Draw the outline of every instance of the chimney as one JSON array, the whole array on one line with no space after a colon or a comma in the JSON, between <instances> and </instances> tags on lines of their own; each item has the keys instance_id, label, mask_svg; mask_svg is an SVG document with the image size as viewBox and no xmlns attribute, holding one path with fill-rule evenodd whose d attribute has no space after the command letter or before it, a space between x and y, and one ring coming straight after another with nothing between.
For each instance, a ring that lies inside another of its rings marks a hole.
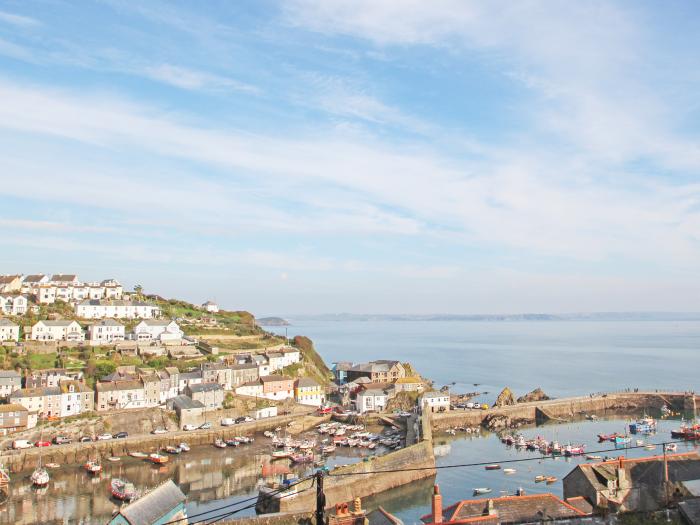
<instances>
[{"instance_id":1,"label":"chimney","mask_svg":"<svg viewBox=\"0 0 700 525\"><path fill-rule=\"evenodd\" d=\"M436 484L434 487L434 493L432 499L432 509L433 523L443 523L442 506L442 497L439 490L439 486Z\"/></svg>"},{"instance_id":2,"label":"chimney","mask_svg":"<svg viewBox=\"0 0 700 525\"><path fill-rule=\"evenodd\" d=\"M364 512L363 511L361 504L361 499L358 497L356 497L353 502L353 514L356 515L360 515Z\"/></svg>"},{"instance_id":3,"label":"chimney","mask_svg":"<svg viewBox=\"0 0 700 525\"><path fill-rule=\"evenodd\" d=\"M496 514L494 503L492 499L490 499L488 500L487 509L487 514L488 516L492 516Z\"/></svg>"}]
</instances>

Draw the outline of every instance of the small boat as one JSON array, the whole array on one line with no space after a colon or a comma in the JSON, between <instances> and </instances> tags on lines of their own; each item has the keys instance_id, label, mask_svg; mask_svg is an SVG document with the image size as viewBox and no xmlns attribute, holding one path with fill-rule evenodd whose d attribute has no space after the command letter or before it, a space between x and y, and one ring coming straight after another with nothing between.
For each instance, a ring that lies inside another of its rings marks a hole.
<instances>
[{"instance_id":1,"label":"small boat","mask_svg":"<svg viewBox=\"0 0 700 525\"><path fill-rule=\"evenodd\" d=\"M185 442L183 442L179 444L179 448L180 448L182 452L188 452L191 450L190 446Z\"/></svg>"},{"instance_id":2,"label":"small boat","mask_svg":"<svg viewBox=\"0 0 700 525\"><path fill-rule=\"evenodd\" d=\"M52 463L46 463L44 466L49 469L56 469L61 467L61 465L60 464L51 462Z\"/></svg>"},{"instance_id":3,"label":"small boat","mask_svg":"<svg viewBox=\"0 0 700 525\"><path fill-rule=\"evenodd\" d=\"M111 479L110 487L112 496L117 499L121 501L130 501L135 497L136 493L135 488L133 484L122 480L118 478Z\"/></svg>"},{"instance_id":4,"label":"small boat","mask_svg":"<svg viewBox=\"0 0 700 525\"><path fill-rule=\"evenodd\" d=\"M179 454L182 452L181 448L180 448L176 446L169 445L165 447L165 451L170 454L175 454L173 455Z\"/></svg>"},{"instance_id":5,"label":"small boat","mask_svg":"<svg viewBox=\"0 0 700 525\"><path fill-rule=\"evenodd\" d=\"M504 469L503 470L504 474L512 474L516 473L516 469L510 468L506 468Z\"/></svg>"},{"instance_id":6,"label":"small boat","mask_svg":"<svg viewBox=\"0 0 700 525\"><path fill-rule=\"evenodd\" d=\"M613 440L613 442L617 445L623 444L627 444L631 443L631 437L619 435L617 435Z\"/></svg>"},{"instance_id":7,"label":"small boat","mask_svg":"<svg viewBox=\"0 0 700 525\"><path fill-rule=\"evenodd\" d=\"M221 439L217 438L214 442L213 445L218 448L226 448L227 446L226 442L225 442Z\"/></svg>"},{"instance_id":8,"label":"small boat","mask_svg":"<svg viewBox=\"0 0 700 525\"><path fill-rule=\"evenodd\" d=\"M90 474L99 474L102 470L102 465L97 461L92 461L92 460L87 462L84 466L85 470Z\"/></svg>"},{"instance_id":9,"label":"small boat","mask_svg":"<svg viewBox=\"0 0 700 525\"><path fill-rule=\"evenodd\" d=\"M598 461L602 460L602 456L596 455L587 455L586 458L588 460Z\"/></svg>"},{"instance_id":10,"label":"small boat","mask_svg":"<svg viewBox=\"0 0 700 525\"><path fill-rule=\"evenodd\" d=\"M547 480L547 476L541 475L537 475L534 479L536 483L539 483Z\"/></svg>"},{"instance_id":11,"label":"small boat","mask_svg":"<svg viewBox=\"0 0 700 525\"><path fill-rule=\"evenodd\" d=\"M638 433L642 433L646 434L655 432L657 427L656 421L652 418L648 416L645 416L640 419L634 422L629 425L629 431L634 434Z\"/></svg>"},{"instance_id":12,"label":"small boat","mask_svg":"<svg viewBox=\"0 0 700 525\"><path fill-rule=\"evenodd\" d=\"M644 447L645 450L654 450L656 449L656 445L654 444L646 444Z\"/></svg>"},{"instance_id":13,"label":"small boat","mask_svg":"<svg viewBox=\"0 0 700 525\"><path fill-rule=\"evenodd\" d=\"M34 470L30 477L33 486L40 488L48 485L50 481L50 477L48 471L44 467L40 466Z\"/></svg>"},{"instance_id":14,"label":"small boat","mask_svg":"<svg viewBox=\"0 0 700 525\"><path fill-rule=\"evenodd\" d=\"M162 455L157 453L153 453L148 456L148 461L149 461L154 464L158 465L167 463L169 460L168 456Z\"/></svg>"},{"instance_id":15,"label":"small boat","mask_svg":"<svg viewBox=\"0 0 700 525\"><path fill-rule=\"evenodd\" d=\"M118 462L122 459L120 457L112 456L111 456L107 458L108 461L113 462Z\"/></svg>"},{"instance_id":16,"label":"small boat","mask_svg":"<svg viewBox=\"0 0 700 525\"><path fill-rule=\"evenodd\" d=\"M134 452L129 452L128 455L135 458L143 459L149 456L145 453L144 453L136 451Z\"/></svg>"},{"instance_id":17,"label":"small boat","mask_svg":"<svg viewBox=\"0 0 700 525\"><path fill-rule=\"evenodd\" d=\"M492 492L492 489L485 487L481 487L479 488L474 488L473 493L475 495L479 495L486 494Z\"/></svg>"},{"instance_id":18,"label":"small boat","mask_svg":"<svg viewBox=\"0 0 700 525\"><path fill-rule=\"evenodd\" d=\"M321 448L321 453L324 454L330 454L336 451L336 446L334 445L327 445L322 447Z\"/></svg>"},{"instance_id":19,"label":"small boat","mask_svg":"<svg viewBox=\"0 0 700 525\"><path fill-rule=\"evenodd\" d=\"M226 440L225 441L226 445L230 447L237 447L241 444L240 443L238 440L234 439L228 439Z\"/></svg>"},{"instance_id":20,"label":"small boat","mask_svg":"<svg viewBox=\"0 0 700 525\"><path fill-rule=\"evenodd\" d=\"M665 451L674 452L677 450L677 445L674 443L669 443L664 446Z\"/></svg>"},{"instance_id":21,"label":"small boat","mask_svg":"<svg viewBox=\"0 0 700 525\"><path fill-rule=\"evenodd\" d=\"M293 454L291 457L292 462L295 463L313 463L314 461L314 457L312 453L301 453L299 454Z\"/></svg>"},{"instance_id":22,"label":"small boat","mask_svg":"<svg viewBox=\"0 0 700 525\"><path fill-rule=\"evenodd\" d=\"M639 439L635 441L637 447L638 446L642 446L644 445L644 441Z\"/></svg>"},{"instance_id":23,"label":"small boat","mask_svg":"<svg viewBox=\"0 0 700 525\"><path fill-rule=\"evenodd\" d=\"M556 482L557 480L558 479L554 476L547 476L545 480L547 484L552 484Z\"/></svg>"},{"instance_id":24,"label":"small boat","mask_svg":"<svg viewBox=\"0 0 700 525\"><path fill-rule=\"evenodd\" d=\"M293 454L293 450L289 449L286 449L282 450L277 450L272 452L271 455L273 460L278 459L290 458Z\"/></svg>"},{"instance_id":25,"label":"small boat","mask_svg":"<svg viewBox=\"0 0 700 525\"><path fill-rule=\"evenodd\" d=\"M597 420L598 418L598 416L594 414L589 414L585 416L587 420Z\"/></svg>"},{"instance_id":26,"label":"small boat","mask_svg":"<svg viewBox=\"0 0 700 525\"><path fill-rule=\"evenodd\" d=\"M486 471L487 470L497 470L501 469L501 468L500 464L489 464L484 467Z\"/></svg>"},{"instance_id":27,"label":"small boat","mask_svg":"<svg viewBox=\"0 0 700 525\"><path fill-rule=\"evenodd\" d=\"M616 437L617 437L621 434L615 433L611 434L598 434L598 438L599 442L610 441L614 441Z\"/></svg>"},{"instance_id":28,"label":"small boat","mask_svg":"<svg viewBox=\"0 0 700 525\"><path fill-rule=\"evenodd\" d=\"M583 455L584 453L585 446L583 445L574 446L570 445L567 445L564 450L564 455L569 457L574 456Z\"/></svg>"}]
</instances>

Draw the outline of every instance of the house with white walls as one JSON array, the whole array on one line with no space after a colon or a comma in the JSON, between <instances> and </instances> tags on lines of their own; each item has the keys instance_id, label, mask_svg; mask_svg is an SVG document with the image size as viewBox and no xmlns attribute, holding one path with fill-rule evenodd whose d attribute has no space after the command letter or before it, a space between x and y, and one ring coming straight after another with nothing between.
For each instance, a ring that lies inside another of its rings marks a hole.
<instances>
[{"instance_id":1,"label":"house with white walls","mask_svg":"<svg viewBox=\"0 0 700 525\"><path fill-rule=\"evenodd\" d=\"M28 298L23 295L0 295L0 313L7 315L23 315L28 312L29 303Z\"/></svg>"},{"instance_id":2,"label":"house with white walls","mask_svg":"<svg viewBox=\"0 0 700 525\"><path fill-rule=\"evenodd\" d=\"M104 319L87 327L90 344L94 346L101 345L112 344L126 340L125 339L125 326L113 319Z\"/></svg>"},{"instance_id":3,"label":"house with white walls","mask_svg":"<svg viewBox=\"0 0 700 525\"><path fill-rule=\"evenodd\" d=\"M114 318L137 319L151 319L160 316L160 310L158 306L150 303L139 301L116 300L96 299L90 299L78 303L75 307L76 315L82 318L89 319Z\"/></svg>"},{"instance_id":4,"label":"house with white walls","mask_svg":"<svg viewBox=\"0 0 700 525\"><path fill-rule=\"evenodd\" d=\"M30 339L37 341L70 341L77 342L84 341L84 334L80 324L73 320L41 320L32 326Z\"/></svg>"},{"instance_id":5,"label":"house with white walls","mask_svg":"<svg viewBox=\"0 0 700 525\"><path fill-rule=\"evenodd\" d=\"M16 324L8 320L9 319L0 318L0 342L17 342L19 339L19 325Z\"/></svg>"},{"instance_id":6,"label":"house with white walls","mask_svg":"<svg viewBox=\"0 0 700 525\"><path fill-rule=\"evenodd\" d=\"M172 320L143 320L134 327L132 338L140 342L151 341L157 341L162 343L179 341L183 338L184 333L176 322Z\"/></svg>"}]
</instances>

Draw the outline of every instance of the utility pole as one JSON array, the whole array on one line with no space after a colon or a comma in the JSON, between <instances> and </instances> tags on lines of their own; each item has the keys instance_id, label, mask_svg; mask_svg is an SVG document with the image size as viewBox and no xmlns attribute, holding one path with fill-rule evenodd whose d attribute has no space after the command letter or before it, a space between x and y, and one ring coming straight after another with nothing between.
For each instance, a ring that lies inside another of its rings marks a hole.
<instances>
[{"instance_id":1,"label":"utility pole","mask_svg":"<svg viewBox=\"0 0 700 525\"><path fill-rule=\"evenodd\" d=\"M325 523L324 513L326 504L326 498L323 490L323 486L324 474L323 470L318 470L315 475L316 479L316 525L324 525Z\"/></svg>"}]
</instances>

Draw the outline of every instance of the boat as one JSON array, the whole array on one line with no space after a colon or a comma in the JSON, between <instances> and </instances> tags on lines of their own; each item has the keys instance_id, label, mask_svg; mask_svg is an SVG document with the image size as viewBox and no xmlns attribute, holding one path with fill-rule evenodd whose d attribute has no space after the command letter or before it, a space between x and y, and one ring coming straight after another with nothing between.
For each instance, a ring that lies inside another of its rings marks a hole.
<instances>
[{"instance_id":1,"label":"boat","mask_svg":"<svg viewBox=\"0 0 700 525\"><path fill-rule=\"evenodd\" d=\"M176 446L169 445L165 447L165 451L170 454L179 454L182 452L181 448Z\"/></svg>"},{"instance_id":2,"label":"boat","mask_svg":"<svg viewBox=\"0 0 700 525\"><path fill-rule=\"evenodd\" d=\"M556 482L557 480L558 479L554 476L549 476L545 478L546 483L548 484L552 484Z\"/></svg>"},{"instance_id":3,"label":"boat","mask_svg":"<svg viewBox=\"0 0 700 525\"><path fill-rule=\"evenodd\" d=\"M311 463L314 461L314 457L312 453L299 453L297 454L293 454L291 457L292 462L295 463Z\"/></svg>"},{"instance_id":4,"label":"boat","mask_svg":"<svg viewBox=\"0 0 700 525\"><path fill-rule=\"evenodd\" d=\"M504 469L503 470L504 474L512 474L516 473L516 469L510 468L506 468Z\"/></svg>"},{"instance_id":5,"label":"boat","mask_svg":"<svg viewBox=\"0 0 700 525\"><path fill-rule=\"evenodd\" d=\"M136 493L135 488L133 484L125 481L118 478L113 478L111 481L110 488L112 496L117 499L121 501L130 501L135 497Z\"/></svg>"},{"instance_id":6,"label":"boat","mask_svg":"<svg viewBox=\"0 0 700 525\"><path fill-rule=\"evenodd\" d=\"M170 460L167 456L156 453L153 453L148 456L148 461L149 461L154 464L158 465L167 463Z\"/></svg>"},{"instance_id":7,"label":"boat","mask_svg":"<svg viewBox=\"0 0 700 525\"><path fill-rule=\"evenodd\" d=\"M598 416L594 414L589 414L585 416L587 420L597 420L598 418Z\"/></svg>"},{"instance_id":8,"label":"boat","mask_svg":"<svg viewBox=\"0 0 700 525\"><path fill-rule=\"evenodd\" d=\"M554 455L561 455L562 453L562 449L560 444L556 441L553 441L551 447L551 454Z\"/></svg>"},{"instance_id":9,"label":"boat","mask_svg":"<svg viewBox=\"0 0 700 525\"><path fill-rule=\"evenodd\" d=\"M671 430L671 437L675 439L696 440L700 439L700 425L694 425L689 427L684 424L682 424L681 428L676 430Z\"/></svg>"},{"instance_id":10,"label":"boat","mask_svg":"<svg viewBox=\"0 0 700 525\"><path fill-rule=\"evenodd\" d=\"M111 456L107 458L108 461L113 462L117 462L121 460L121 457Z\"/></svg>"},{"instance_id":11,"label":"boat","mask_svg":"<svg viewBox=\"0 0 700 525\"><path fill-rule=\"evenodd\" d=\"M634 422L629 425L629 431L634 434L641 433L646 434L655 432L657 427L656 421L652 418L648 416L645 416Z\"/></svg>"},{"instance_id":12,"label":"boat","mask_svg":"<svg viewBox=\"0 0 700 525\"><path fill-rule=\"evenodd\" d=\"M290 458L294 452L292 449L284 449L282 450L277 450L272 452L271 455L273 460L278 459Z\"/></svg>"},{"instance_id":13,"label":"boat","mask_svg":"<svg viewBox=\"0 0 700 525\"><path fill-rule=\"evenodd\" d=\"M641 440L639 439L635 441L636 446L643 446L644 444L644 440Z\"/></svg>"},{"instance_id":14,"label":"boat","mask_svg":"<svg viewBox=\"0 0 700 525\"><path fill-rule=\"evenodd\" d=\"M596 455L587 455L586 458L587 460L600 461L602 460L602 456Z\"/></svg>"},{"instance_id":15,"label":"boat","mask_svg":"<svg viewBox=\"0 0 700 525\"><path fill-rule=\"evenodd\" d=\"M322 447L321 448L321 453L324 454L330 454L336 451L336 446L334 445L327 445Z\"/></svg>"},{"instance_id":16,"label":"boat","mask_svg":"<svg viewBox=\"0 0 700 525\"><path fill-rule=\"evenodd\" d=\"M618 433L615 433L611 434L598 434L598 438L599 442L610 441L614 441L616 437L620 436L620 434Z\"/></svg>"},{"instance_id":17,"label":"boat","mask_svg":"<svg viewBox=\"0 0 700 525\"><path fill-rule=\"evenodd\" d=\"M534 479L536 483L538 483L542 482L546 480L547 476L541 475L537 475Z\"/></svg>"},{"instance_id":18,"label":"boat","mask_svg":"<svg viewBox=\"0 0 700 525\"><path fill-rule=\"evenodd\" d=\"M617 445L623 444L627 444L631 443L631 437L619 435L618 435L614 438L613 442Z\"/></svg>"},{"instance_id":19,"label":"boat","mask_svg":"<svg viewBox=\"0 0 700 525\"><path fill-rule=\"evenodd\" d=\"M646 444L644 447L644 449L649 450L654 450L656 449L656 445L654 444Z\"/></svg>"},{"instance_id":20,"label":"boat","mask_svg":"<svg viewBox=\"0 0 700 525\"><path fill-rule=\"evenodd\" d=\"M99 474L102 470L102 465L97 461L89 460L91 461L86 462L84 466L85 470L90 474Z\"/></svg>"},{"instance_id":21,"label":"boat","mask_svg":"<svg viewBox=\"0 0 700 525\"><path fill-rule=\"evenodd\" d=\"M497 470L501 469L501 468L500 464L489 464L484 467L486 471L487 470Z\"/></svg>"},{"instance_id":22,"label":"boat","mask_svg":"<svg viewBox=\"0 0 700 525\"><path fill-rule=\"evenodd\" d=\"M565 447L564 451L564 455L569 457L574 456L583 455L585 451L585 445L572 446L570 444Z\"/></svg>"},{"instance_id":23,"label":"boat","mask_svg":"<svg viewBox=\"0 0 700 525\"><path fill-rule=\"evenodd\" d=\"M135 458L143 459L149 456L145 453L144 453L136 451L134 452L129 452L128 455Z\"/></svg>"},{"instance_id":24,"label":"boat","mask_svg":"<svg viewBox=\"0 0 700 525\"><path fill-rule=\"evenodd\" d=\"M30 477L33 486L40 488L48 485L50 481L50 477L48 472L45 467L39 466L33 472Z\"/></svg>"},{"instance_id":25,"label":"boat","mask_svg":"<svg viewBox=\"0 0 700 525\"><path fill-rule=\"evenodd\" d=\"M183 442L179 444L179 448L180 448L182 452L188 452L191 450L190 446L185 442Z\"/></svg>"},{"instance_id":26,"label":"boat","mask_svg":"<svg viewBox=\"0 0 700 525\"><path fill-rule=\"evenodd\" d=\"M217 438L214 442L213 445L218 448L226 448L227 446L226 442L225 442L221 439Z\"/></svg>"},{"instance_id":27,"label":"boat","mask_svg":"<svg viewBox=\"0 0 700 525\"><path fill-rule=\"evenodd\" d=\"M473 493L475 495L479 495L486 494L492 492L492 489L490 488L485 487L482 487L478 488L474 488Z\"/></svg>"},{"instance_id":28,"label":"boat","mask_svg":"<svg viewBox=\"0 0 700 525\"><path fill-rule=\"evenodd\" d=\"M57 469L61 467L61 465L57 463L49 462L51 463L47 463L43 466L48 469Z\"/></svg>"},{"instance_id":29,"label":"boat","mask_svg":"<svg viewBox=\"0 0 700 525\"><path fill-rule=\"evenodd\" d=\"M520 437L519 435L514 444L515 448L523 448L527 447L527 443L524 437L521 435Z\"/></svg>"},{"instance_id":30,"label":"boat","mask_svg":"<svg viewBox=\"0 0 700 525\"><path fill-rule=\"evenodd\" d=\"M674 452L677 450L677 445L674 443L667 443L664 447L664 449L665 451Z\"/></svg>"},{"instance_id":31,"label":"boat","mask_svg":"<svg viewBox=\"0 0 700 525\"><path fill-rule=\"evenodd\" d=\"M240 442L235 439L229 439L225 440L226 445L230 447L238 447L240 444Z\"/></svg>"}]
</instances>

